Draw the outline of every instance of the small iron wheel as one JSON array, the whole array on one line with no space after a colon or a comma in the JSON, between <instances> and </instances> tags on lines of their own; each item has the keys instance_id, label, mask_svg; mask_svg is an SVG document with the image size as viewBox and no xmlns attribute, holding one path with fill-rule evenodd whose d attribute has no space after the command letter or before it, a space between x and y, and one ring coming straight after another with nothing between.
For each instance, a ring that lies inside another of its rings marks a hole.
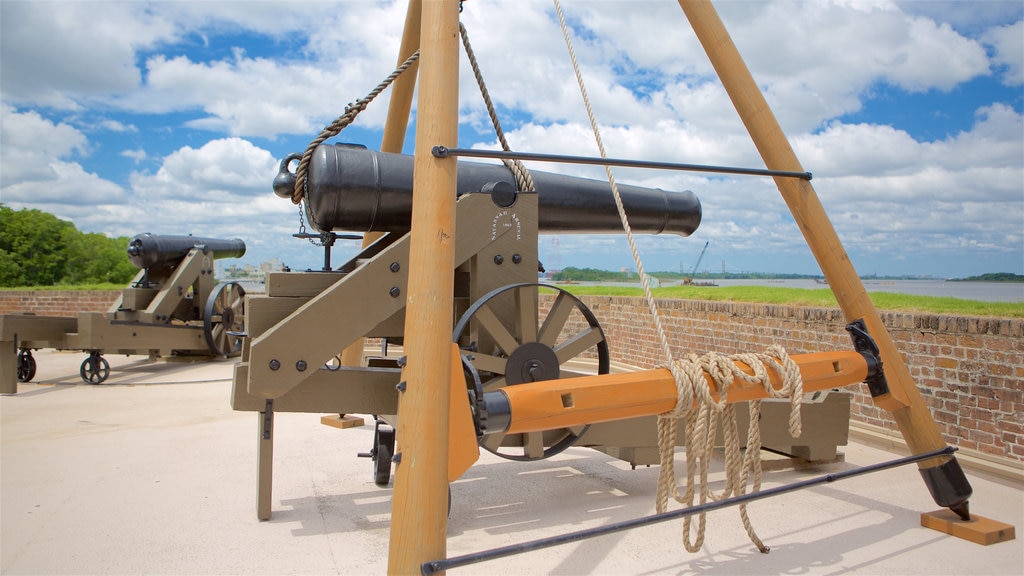
<instances>
[{"instance_id":1,"label":"small iron wheel","mask_svg":"<svg viewBox=\"0 0 1024 576\"><path fill-rule=\"evenodd\" d=\"M205 307L203 320L206 342L211 352L215 355L225 357L232 357L240 354L242 345L242 333L244 329L245 309L245 291L240 284L233 282L219 284L210 295Z\"/></svg>"},{"instance_id":2,"label":"small iron wheel","mask_svg":"<svg viewBox=\"0 0 1024 576\"><path fill-rule=\"evenodd\" d=\"M17 357L17 380L20 382L30 382L36 373L37 365L31 350L19 350Z\"/></svg>"},{"instance_id":3,"label":"small iron wheel","mask_svg":"<svg viewBox=\"0 0 1024 576\"><path fill-rule=\"evenodd\" d=\"M103 383L109 377L110 367L108 362L99 352L93 351L82 363L80 369L80 375L83 381L94 385Z\"/></svg>"},{"instance_id":4,"label":"small iron wheel","mask_svg":"<svg viewBox=\"0 0 1024 576\"><path fill-rule=\"evenodd\" d=\"M596 361L597 374L608 374L610 366L608 345L597 319L582 301L563 289L545 284L525 283L507 286L491 291L468 308L455 327L453 337L459 344L482 383L483 393L506 386L578 375L571 363L584 358ZM543 459L556 455L576 443L590 426L575 427L523 434L490 434L482 437L480 445L485 449L506 459L522 461ZM540 313L538 305L538 295L541 290L555 293L556 297L549 310ZM471 399L475 384L470 384Z\"/></svg>"},{"instance_id":5,"label":"small iron wheel","mask_svg":"<svg viewBox=\"0 0 1024 576\"><path fill-rule=\"evenodd\" d=\"M374 444L375 450L373 454L374 470L374 481L377 486L385 487L389 485L391 476L392 459L395 447L395 433L394 429L386 425L380 424L376 427Z\"/></svg>"}]
</instances>

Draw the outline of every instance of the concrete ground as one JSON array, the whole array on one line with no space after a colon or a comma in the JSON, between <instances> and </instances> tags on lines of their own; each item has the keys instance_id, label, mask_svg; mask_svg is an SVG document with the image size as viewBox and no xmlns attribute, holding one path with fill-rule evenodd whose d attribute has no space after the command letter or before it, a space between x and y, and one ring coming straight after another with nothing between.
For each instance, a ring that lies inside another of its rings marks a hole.
<instances>
[{"instance_id":1,"label":"concrete ground","mask_svg":"<svg viewBox=\"0 0 1024 576\"><path fill-rule=\"evenodd\" d=\"M102 385L84 385L77 374L83 353L37 351L39 370L33 383L20 385L18 394L0 398L0 529L0 572L8 574L383 574L387 568L391 489L374 485L370 461L355 456L371 447L373 424L345 430L324 426L315 414L277 414L273 516L267 523L256 520L256 414L230 410L231 361L183 362L109 356L112 376ZM681 519L451 570L456 574L1024 574L1024 483L967 471L973 485L972 512L1015 526L1016 540L985 547L919 526L921 513L937 509L913 465L835 482L751 503L748 512L770 554L759 554L744 534L735 508L710 513L704 549L688 554L681 544ZM634 518L653 513L658 468L631 469L628 465L590 449L574 448L552 459L531 463L510 462L486 453L453 487L447 546L453 556ZM765 488L890 459L899 455L854 442L843 449L846 461L801 471L789 470L766 473Z\"/></svg>"}]
</instances>

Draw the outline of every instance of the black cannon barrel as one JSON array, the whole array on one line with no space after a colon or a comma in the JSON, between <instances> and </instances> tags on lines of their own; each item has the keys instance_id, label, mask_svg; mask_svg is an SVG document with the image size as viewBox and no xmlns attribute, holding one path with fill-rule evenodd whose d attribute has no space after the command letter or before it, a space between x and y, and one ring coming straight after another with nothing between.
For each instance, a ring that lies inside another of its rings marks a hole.
<instances>
[{"instance_id":1,"label":"black cannon barrel","mask_svg":"<svg viewBox=\"0 0 1024 576\"><path fill-rule=\"evenodd\" d=\"M127 253L132 264L140 269L149 269L162 266L176 266L193 248L201 247L215 259L242 257L246 250L245 243L240 239L229 240L179 235L156 235L149 233L143 233L132 238L127 248Z\"/></svg>"},{"instance_id":2,"label":"black cannon barrel","mask_svg":"<svg viewBox=\"0 0 1024 576\"><path fill-rule=\"evenodd\" d=\"M364 232L375 231L408 231L411 225L413 166L413 156L377 152L349 144L322 144L313 152L307 177L306 210L308 220L319 231L343 230ZM620 233L622 229L609 182L536 171L531 172L539 198L539 230L548 233ZM688 236L698 228L701 218L701 204L691 191L676 192L618 184L619 190L633 231L646 234L671 233ZM479 192L487 184L497 182L516 183L506 166L459 161L458 165L457 194ZM275 181L275 193L290 198L289 184L295 180L288 171L289 157L281 164L281 173Z\"/></svg>"}]
</instances>

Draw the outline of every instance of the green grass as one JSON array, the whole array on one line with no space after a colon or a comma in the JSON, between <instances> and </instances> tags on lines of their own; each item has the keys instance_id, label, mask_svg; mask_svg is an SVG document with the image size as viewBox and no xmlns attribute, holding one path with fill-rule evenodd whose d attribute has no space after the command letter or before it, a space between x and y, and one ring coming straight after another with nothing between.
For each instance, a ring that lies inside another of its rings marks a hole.
<instances>
[{"instance_id":1,"label":"green grass","mask_svg":"<svg viewBox=\"0 0 1024 576\"><path fill-rule=\"evenodd\" d=\"M814 289L750 286L722 286L710 287L688 286L671 286L653 289L654 297L696 300L769 303L783 305L836 308L838 304L830 288ZM885 311L917 312L965 316L984 316L1008 318L1024 318L1024 303L1007 303L987 302L946 297L936 297L884 292L870 292L869 296L877 309ZM577 295L596 295L641 297L642 293L640 287L563 284L557 285ZM1 290L121 290L125 285L115 284L5 288Z\"/></svg>"},{"instance_id":2,"label":"green grass","mask_svg":"<svg viewBox=\"0 0 1024 576\"><path fill-rule=\"evenodd\" d=\"M651 290L656 298L767 303L783 305L838 308L838 303L833 293L828 288L814 289L751 286L725 286L715 287L673 286ZM919 312L965 316L989 316L1009 318L1024 317L1024 304L975 301L948 297L936 297L884 292L870 292L869 296L877 309L887 311ZM642 296L642 290L638 287L603 286L595 285L559 285L576 295Z\"/></svg>"}]
</instances>

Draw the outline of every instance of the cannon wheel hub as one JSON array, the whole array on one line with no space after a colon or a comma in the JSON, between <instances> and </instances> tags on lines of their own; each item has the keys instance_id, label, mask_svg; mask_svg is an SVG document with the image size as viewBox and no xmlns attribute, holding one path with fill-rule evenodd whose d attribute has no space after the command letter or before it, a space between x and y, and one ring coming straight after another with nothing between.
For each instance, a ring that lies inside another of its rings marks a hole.
<instances>
[{"instance_id":1,"label":"cannon wheel hub","mask_svg":"<svg viewBox=\"0 0 1024 576\"><path fill-rule=\"evenodd\" d=\"M552 348L539 342L528 342L520 346L510 355L506 365L506 384L511 385L537 381L558 379L560 375L560 369L557 356Z\"/></svg>"}]
</instances>

